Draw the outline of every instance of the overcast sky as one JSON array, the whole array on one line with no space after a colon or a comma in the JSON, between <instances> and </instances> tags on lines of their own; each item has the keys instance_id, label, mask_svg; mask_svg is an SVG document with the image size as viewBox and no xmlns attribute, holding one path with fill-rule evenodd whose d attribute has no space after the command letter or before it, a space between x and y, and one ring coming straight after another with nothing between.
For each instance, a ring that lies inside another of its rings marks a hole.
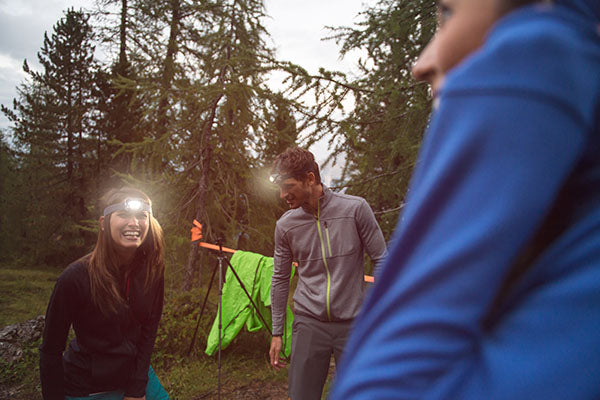
<instances>
[{"instance_id":1,"label":"overcast sky","mask_svg":"<svg viewBox=\"0 0 600 400\"><path fill-rule=\"evenodd\" d=\"M320 40L328 34L324 26L350 26L358 21L357 14L367 6L375 4L377 0L265 0L267 12L270 17L263 22L271 34L279 59L291 61L300 65L314 73L321 66L350 73L354 68L356 60L350 57L340 60L338 48L334 42ZM53 25L57 22L67 8L91 7L93 0L0 0L0 103L10 107L16 94L16 87L25 77L22 68L23 60L27 59L31 66L35 66L37 59L37 53L42 45L44 32L51 33ZM0 130L8 127L8 120L0 113Z\"/></svg>"}]
</instances>

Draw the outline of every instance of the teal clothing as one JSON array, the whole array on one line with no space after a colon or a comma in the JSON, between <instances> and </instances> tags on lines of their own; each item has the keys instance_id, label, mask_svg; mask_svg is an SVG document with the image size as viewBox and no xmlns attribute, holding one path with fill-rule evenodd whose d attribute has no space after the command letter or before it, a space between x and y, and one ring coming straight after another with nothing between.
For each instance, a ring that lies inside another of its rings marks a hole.
<instances>
[{"instance_id":1,"label":"teal clothing","mask_svg":"<svg viewBox=\"0 0 600 400\"><path fill-rule=\"evenodd\" d=\"M167 393L161 384L152 367L150 365L148 372L148 382L146 388L146 400L168 400L170 399ZM111 391L109 392L97 393L82 397L65 396L65 400L122 400L124 397L124 391Z\"/></svg>"},{"instance_id":2,"label":"teal clothing","mask_svg":"<svg viewBox=\"0 0 600 400\"><path fill-rule=\"evenodd\" d=\"M237 335L245 324L249 332L254 332L264 328L268 329L260 318L232 271L228 267L222 294L222 322L221 349L226 348ZM273 258L250 252L242 251L236 251L231 258L230 263L237 273L245 288L251 296L254 303L259 309L260 313L267 323L271 324L272 320L270 307L271 303L271 281L273 273ZM284 341L283 352L286 357L290 356L293 315L288 305L286 315L286 327L283 337ZM218 347L218 315L217 313L207 340L206 354L210 355L214 354Z\"/></svg>"}]
</instances>

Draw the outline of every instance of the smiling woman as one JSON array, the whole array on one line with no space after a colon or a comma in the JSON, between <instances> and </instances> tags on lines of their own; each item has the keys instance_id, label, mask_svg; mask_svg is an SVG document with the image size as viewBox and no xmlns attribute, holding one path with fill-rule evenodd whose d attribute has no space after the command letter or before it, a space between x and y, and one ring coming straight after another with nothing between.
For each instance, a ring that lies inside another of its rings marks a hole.
<instances>
[{"instance_id":1,"label":"smiling woman","mask_svg":"<svg viewBox=\"0 0 600 400\"><path fill-rule=\"evenodd\" d=\"M152 213L151 201L145 193L132 187L108 191L101 201L103 213L99 218L100 229L96 245L92 253L73 263L59 276L48 306L43 342L40 348L40 372L44 399L79 399L109 400L132 399L163 400L169 398L150 366L150 359L162 310L164 287L164 250L162 229ZM64 352L69 326L74 328L75 337Z\"/></svg>"},{"instance_id":2,"label":"smiling woman","mask_svg":"<svg viewBox=\"0 0 600 400\"><path fill-rule=\"evenodd\" d=\"M123 201L106 207L100 220L100 225L108 224L110 227L110 235L115 247L115 251L124 262L130 262L138 249L144 241L149 229L148 221L152 214L152 210L148 201L141 198L128 198ZM110 223L104 220L108 215L110 219ZM105 226L102 226L103 231Z\"/></svg>"}]
</instances>

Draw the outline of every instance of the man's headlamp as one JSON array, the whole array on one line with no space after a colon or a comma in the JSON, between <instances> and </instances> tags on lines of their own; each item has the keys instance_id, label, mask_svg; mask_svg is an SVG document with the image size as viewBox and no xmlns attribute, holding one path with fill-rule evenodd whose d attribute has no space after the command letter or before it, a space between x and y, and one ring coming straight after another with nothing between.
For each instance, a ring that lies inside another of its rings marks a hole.
<instances>
[{"instance_id":1,"label":"man's headlamp","mask_svg":"<svg viewBox=\"0 0 600 400\"><path fill-rule=\"evenodd\" d=\"M123 210L131 212L147 212L152 215L152 209L150 205L140 198L126 198L123 202L115 204L110 205L105 208L103 212L103 216L106 216L114 212L118 211Z\"/></svg>"},{"instance_id":2,"label":"man's headlamp","mask_svg":"<svg viewBox=\"0 0 600 400\"><path fill-rule=\"evenodd\" d=\"M292 177L292 174L284 174L278 173L274 173L269 176L269 181L274 184L279 184L285 180Z\"/></svg>"},{"instance_id":3,"label":"man's headlamp","mask_svg":"<svg viewBox=\"0 0 600 400\"><path fill-rule=\"evenodd\" d=\"M281 180L280 178L280 174L274 173L269 176L269 181L274 184L279 183L277 182Z\"/></svg>"}]
</instances>

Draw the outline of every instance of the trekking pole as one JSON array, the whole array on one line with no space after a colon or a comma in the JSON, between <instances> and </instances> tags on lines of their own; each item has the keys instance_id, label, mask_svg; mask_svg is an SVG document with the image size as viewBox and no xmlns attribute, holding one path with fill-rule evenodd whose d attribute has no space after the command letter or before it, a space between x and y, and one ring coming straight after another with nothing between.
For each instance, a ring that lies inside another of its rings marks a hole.
<instances>
[{"instance_id":1,"label":"trekking pole","mask_svg":"<svg viewBox=\"0 0 600 400\"><path fill-rule=\"evenodd\" d=\"M198 333L199 326L208 298L210 292L214 281L214 277L216 272L218 268L218 264L215 264L210 280L208 288L201 309L200 313L197 320L196 326L193 337L188 350L188 355L190 355L197 336L197 331Z\"/></svg>"}]
</instances>

